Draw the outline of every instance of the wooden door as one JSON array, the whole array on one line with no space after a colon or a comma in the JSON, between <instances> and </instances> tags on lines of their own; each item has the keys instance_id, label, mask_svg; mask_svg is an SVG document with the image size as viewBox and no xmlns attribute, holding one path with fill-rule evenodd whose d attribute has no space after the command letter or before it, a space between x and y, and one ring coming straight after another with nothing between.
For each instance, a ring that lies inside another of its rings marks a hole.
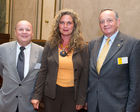
<instances>
[{"instance_id":1,"label":"wooden door","mask_svg":"<svg viewBox=\"0 0 140 112\"><path fill-rule=\"evenodd\" d=\"M41 39L46 40L48 39L48 36L50 31L50 27L53 17L54 19L56 8L56 0L43 0L43 6L42 21L42 26L41 33L42 31L41 35Z\"/></svg>"}]
</instances>

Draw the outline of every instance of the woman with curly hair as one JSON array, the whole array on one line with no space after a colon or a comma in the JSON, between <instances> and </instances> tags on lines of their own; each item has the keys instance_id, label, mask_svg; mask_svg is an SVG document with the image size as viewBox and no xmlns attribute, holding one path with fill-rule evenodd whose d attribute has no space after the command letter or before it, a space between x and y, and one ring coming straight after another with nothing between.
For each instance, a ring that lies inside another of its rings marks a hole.
<instances>
[{"instance_id":1,"label":"woman with curly hair","mask_svg":"<svg viewBox=\"0 0 140 112\"><path fill-rule=\"evenodd\" d=\"M78 110L82 109L86 99L86 95L88 78L88 65L89 61L88 54L88 49L86 44L83 39L83 37L81 31L81 23L77 13L70 9L62 9L64 10L60 10L54 19L54 22L52 26L52 30L50 34L49 39L46 44L44 50L42 57L41 69L40 70L35 86L35 88L32 99L31 101L35 109L39 109L39 103L42 98L43 97L45 109L45 112L75 112Z\"/></svg>"}]
</instances>

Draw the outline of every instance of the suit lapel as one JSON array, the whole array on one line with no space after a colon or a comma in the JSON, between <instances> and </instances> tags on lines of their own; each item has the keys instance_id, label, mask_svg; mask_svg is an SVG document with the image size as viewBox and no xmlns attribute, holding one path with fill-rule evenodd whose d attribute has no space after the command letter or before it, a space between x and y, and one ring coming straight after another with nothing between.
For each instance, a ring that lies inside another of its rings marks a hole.
<instances>
[{"instance_id":1,"label":"suit lapel","mask_svg":"<svg viewBox=\"0 0 140 112\"><path fill-rule=\"evenodd\" d=\"M73 56L75 56L80 50L79 49L75 49L74 51L73 49Z\"/></svg>"},{"instance_id":2,"label":"suit lapel","mask_svg":"<svg viewBox=\"0 0 140 112\"><path fill-rule=\"evenodd\" d=\"M97 64L97 60L100 48L103 38L102 36L101 38L97 39L95 43L94 48L92 50L90 56L91 54L91 58L90 63L92 63L93 67L96 69ZM92 57L93 57L93 58L92 59ZM92 62L92 60L93 60L93 61Z\"/></svg>"},{"instance_id":3,"label":"suit lapel","mask_svg":"<svg viewBox=\"0 0 140 112\"><path fill-rule=\"evenodd\" d=\"M107 56L103 65L107 63L116 53L120 50L123 45L123 40L120 35L120 34L119 32L115 39L109 51Z\"/></svg>"},{"instance_id":4,"label":"suit lapel","mask_svg":"<svg viewBox=\"0 0 140 112\"><path fill-rule=\"evenodd\" d=\"M35 62L34 59L35 61L37 57L36 56L36 52L34 48L33 49L33 44L31 42L31 46L30 57L29 66L29 70L28 74L32 71L35 63L33 62Z\"/></svg>"},{"instance_id":5,"label":"suit lapel","mask_svg":"<svg viewBox=\"0 0 140 112\"><path fill-rule=\"evenodd\" d=\"M53 56L57 64L58 64L58 47L56 47L52 49Z\"/></svg>"},{"instance_id":6,"label":"suit lapel","mask_svg":"<svg viewBox=\"0 0 140 112\"><path fill-rule=\"evenodd\" d=\"M58 47L54 47L52 50L52 54L57 64L58 64Z\"/></svg>"},{"instance_id":7,"label":"suit lapel","mask_svg":"<svg viewBox=\"0 0 140 112\"><path fill-rule=\"evenodd\" d=\"M95 66L97 66L97 60L99 52L103 39L103 37L100 38L100 40L99 38L95 44L95 53L92 53L95 55L94 62Z\"/></svg>"},{"instance_id":8,"label":"suit lapel","mask_svg":"<svg viewBox=\"0 0 140 112\"><path fill-rule=\"evenodd\" d=\"M20 80L17 70L16 64L16 60L17 46L16 41L14 42L10 45L9 46L9 56L11 57L7 57L11 59L9 60L10 62L8 63L11 63L11 70L15 73L11 73L11 78L12 78L17 81L17 80L20 81ZM12 74L13 74L13 75L12 76Z\"/></svg>"},{"instance_id":9,"label":"suit lapel","mask_svg":"<svg viewBox=\"0 0 140 112\"><path fill-rule=\"evenodd\" d=\"M35 54L38 54L35 48L34 49L34 45L35 44L31 43L31 47L30 56L29 67L29 71L26 77L25 78L25 79L30 76L28 75L32 73L29 72L32 72L34 68L37 61L36 60L38 59L38 55ZM33 75L34 75L34 74L33 73Z\"/></svg>"}]
</instances>

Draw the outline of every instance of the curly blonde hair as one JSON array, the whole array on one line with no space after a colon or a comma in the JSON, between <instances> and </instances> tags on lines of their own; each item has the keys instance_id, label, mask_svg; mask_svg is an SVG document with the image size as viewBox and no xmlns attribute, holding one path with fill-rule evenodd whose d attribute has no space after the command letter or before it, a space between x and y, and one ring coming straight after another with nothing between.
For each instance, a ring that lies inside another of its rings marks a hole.
<instances>
[{"instance_id":1,"label":"curly blonde hair","mask_svg":"<svg viewBox=\"0 0 140 112\"><path fill-rule=\"evenodd\" d=\"M75 12L71 9L62 9L64 10L60 10L55 17L53 22L52 27L49 38L48 39L49 43L50 42L51 47L59 46L63 41L61 37L61 35L59 29L59 25L60 19L63 18L61 17L65 15L69 15L71 16L73 20L74 26L71 38L70 37L70 41L68 47L69 50L74 49L81 49L85 43L84 44L83 36L81 30L81 23L79 18L76 12Z\"/></svg>"}]
</instances>

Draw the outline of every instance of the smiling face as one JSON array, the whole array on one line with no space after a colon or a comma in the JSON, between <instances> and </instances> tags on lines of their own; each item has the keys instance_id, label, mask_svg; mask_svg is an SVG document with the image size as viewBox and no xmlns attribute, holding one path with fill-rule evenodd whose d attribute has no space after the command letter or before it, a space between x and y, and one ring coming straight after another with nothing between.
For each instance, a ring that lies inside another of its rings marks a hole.
<instances>
[{"instance_id":1,"label":"smiling face","mask_svg":"<svg viewBox=\"0 0 140 112\"><path fill-rule=\"evenodd\" d=\"M31 41L33 35L33 31L32 26L28 21L24 20L20 21L19 21L16 26L15 33L18 43L22 46L24 46L28 45Z\"/></svg>"},{"instance_id":2,"label":"smiling face","mask_svg":"<svg viewBox=\"0 0 140 112\"><path fill-rule=\"evenodd\" d=\"M71 36L71 35L73 31L74 25L72 17L69 15L63 15L60 20L59 25L59 30L61 34L61 36Z\"/></svg>"},{"instance_id":3,"label":"smiling face","mask_svg":"<svg viewBox=\"0 0 140 112\"><path fill-rule=\"evenodd\" d=\"M120 24L120 19L118 18L116 18L115 13L113 11L107 10L105 11L104 11L100 14L99 19L99 24L101 29L105 36L110 37L117 31Z\"/></svg>"}]
</instances>

